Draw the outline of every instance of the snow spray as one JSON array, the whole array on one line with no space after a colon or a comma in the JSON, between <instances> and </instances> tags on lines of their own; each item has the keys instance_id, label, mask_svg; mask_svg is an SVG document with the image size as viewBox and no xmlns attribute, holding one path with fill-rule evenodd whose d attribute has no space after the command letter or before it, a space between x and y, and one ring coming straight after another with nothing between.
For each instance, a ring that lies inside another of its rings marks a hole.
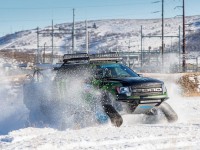
<instances>
[{"instance_id":1,"label":"snow spray","mask_svg":"<svg viewBox=\"0 0 200 150\"><path fill-rule=\"evenodd\" d=\"M2 134L6 134L10 131L25 127L25 123L27 119L28 115L28 111L23 103L22 92L22 87L20 86L15 85L13 81L11 79L16 80L15 76L12 76L12 78L9 76L8 75L6 71L6 68L0 67L0 102L1 106L0 121L0 135Z\"/></svg>"},{"instance_id":2,"label":"snow spray","mask_svg":"<svg viewBox=\"0 0 200 150\"><path fill-rule=\"evenodd\" d=\"M30 89L26 95L25 99L25 103L27 107L30 111L29 117L30 125L33 124L39 127L44 126L48 126L63 130L69 128L80 128L97 124L96 114L98 111L98 117L106 117L101 113L103 112L101 107L99 98L102 93L95 89L91 84L86 81L90 76L89 72L84 71L79 74L68 75L70 74L58 75L49 79L45 78L42 82L31 82L26 85L24 91ZM43 74L47 74L45 71ZM34 91L38 91L35 94ZM35 95L34 97L31 95Z\"/></svg>"}]
</instances>

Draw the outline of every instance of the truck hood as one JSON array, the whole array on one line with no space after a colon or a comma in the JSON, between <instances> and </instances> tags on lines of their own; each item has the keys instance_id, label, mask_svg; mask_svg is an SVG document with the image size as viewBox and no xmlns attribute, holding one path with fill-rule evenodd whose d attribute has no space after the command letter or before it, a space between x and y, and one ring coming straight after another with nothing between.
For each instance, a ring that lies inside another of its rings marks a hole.
<instances>
[{"instance_id":1,"label":"truck hood","mask_svg":"<svg viewBox=\"0 0 200 150\"><path fill-rule=\"evenodd\" d=\"M121 83L122 83L123 86L129 86L138 84L151 83L159 83L163 84L163 82L159 80L151 78L143 77L125 77L123 78L109 78L107 79L108 83L110 80L110 82L117 81Z\"/></svg>"}]
</instances>

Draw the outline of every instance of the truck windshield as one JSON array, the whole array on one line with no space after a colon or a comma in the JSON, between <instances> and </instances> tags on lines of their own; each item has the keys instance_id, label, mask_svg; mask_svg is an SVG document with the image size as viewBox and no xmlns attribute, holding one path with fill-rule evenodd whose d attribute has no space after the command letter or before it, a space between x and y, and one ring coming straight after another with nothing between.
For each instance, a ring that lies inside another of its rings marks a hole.
<instances>
[{"instance_id":1,"label":"truck windshield","mask_svg":"<svg viewBox=\"0 0 200 150\"><path fill-rule=\"evenodd\" d=\"M99 67L104 70L105 70L108 75L105 76L109 77L139 77L137 73L136 73L126 66L121 64L103 64L105 65L100 65Z\"/></svg>"}]
</instances>

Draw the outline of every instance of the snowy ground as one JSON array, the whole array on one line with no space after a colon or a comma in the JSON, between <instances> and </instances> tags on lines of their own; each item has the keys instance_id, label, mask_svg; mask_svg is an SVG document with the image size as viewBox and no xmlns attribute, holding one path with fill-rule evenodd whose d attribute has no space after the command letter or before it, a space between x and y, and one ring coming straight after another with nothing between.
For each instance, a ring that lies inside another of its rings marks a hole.
<instances>
[{"instance_id":1,"label":"snowy ground","mask_svg":"<svg viewBox=\"0 0 200 150\"><path fill-rule=\"evenodd\" d=\"M0 78L0 101L1 105L0 122L0 149L6 150L21 149L34 150L57 149L61 150L72 149L80 150L97 149L105 150L118 149L134 149L143 150L152 149L150 150L159 149L186 149L195 150L200 149L199 144L200 146L200 97L182 97L180 89L175 83L177 75L163 76L161 74L160 78L164 80L168 89L170 98L168 102L175 110L178 114L179 118L179 122L172 124L168 124L164 119L157 124L147 124L145 115L123 115L124 123L120 128L116 128L109 123L102 125L95 125L82 128L77 128L60 131L58 129L45 127L40 128L32 126L33 127L27 127L27 122L29 110L25 106L22 101L22 86L15 86L10 84L9 80L3 82ZM6 76L6 74L1 72L1 76Z\"/></svg>"}]
</instances>

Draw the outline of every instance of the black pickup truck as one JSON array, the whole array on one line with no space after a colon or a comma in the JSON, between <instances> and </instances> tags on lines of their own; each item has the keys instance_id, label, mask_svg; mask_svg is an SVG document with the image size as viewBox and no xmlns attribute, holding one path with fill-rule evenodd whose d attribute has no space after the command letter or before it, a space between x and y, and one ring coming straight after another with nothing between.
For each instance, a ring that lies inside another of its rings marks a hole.
<instances>
[{"instance_id":1,"label":"black pickup truck","mask_svg":"<svg viewBox=\"0 0 200 150\"><path fill-rule=\"evenodd\" d=\"M54 88L52 96L47 97L55 100L57 97L61 97L65 98L66 91L66 84L68 84L71 76L79 78L79 77L84 78L85 84L93 89L97 90L101 93L98 97L102 107L102 109L106 115L111 120L112 124L119 127L123 122L122 116L120 114L121 111L132 114L144 114L154 116L156 116L158 111L161 111L169 122L173 122L177 121L178 117L174 110L172 109L170 105L165 102L168 99L167 90L164 84L164 82L156 79L143 77L132 70L121 62L123 60L116 54L97 54L93 55L83 54L66 54L63 58L63 65L53 69L56 71L56 75L52 82L54 84ZM28 100L28 96L34 95L36 99L44 99L44 96L41 96L42 92L37 89L37 94L29 83L24 86L24 98L25 104L29 105L31 104ZM91 99L91 92L85 91L84 96L86 102L91 103L91 108L94 99ZM36 81L33 85L37 85ZM43 104L46 105L46 102Z\"/></svg>"}]
</instances>

